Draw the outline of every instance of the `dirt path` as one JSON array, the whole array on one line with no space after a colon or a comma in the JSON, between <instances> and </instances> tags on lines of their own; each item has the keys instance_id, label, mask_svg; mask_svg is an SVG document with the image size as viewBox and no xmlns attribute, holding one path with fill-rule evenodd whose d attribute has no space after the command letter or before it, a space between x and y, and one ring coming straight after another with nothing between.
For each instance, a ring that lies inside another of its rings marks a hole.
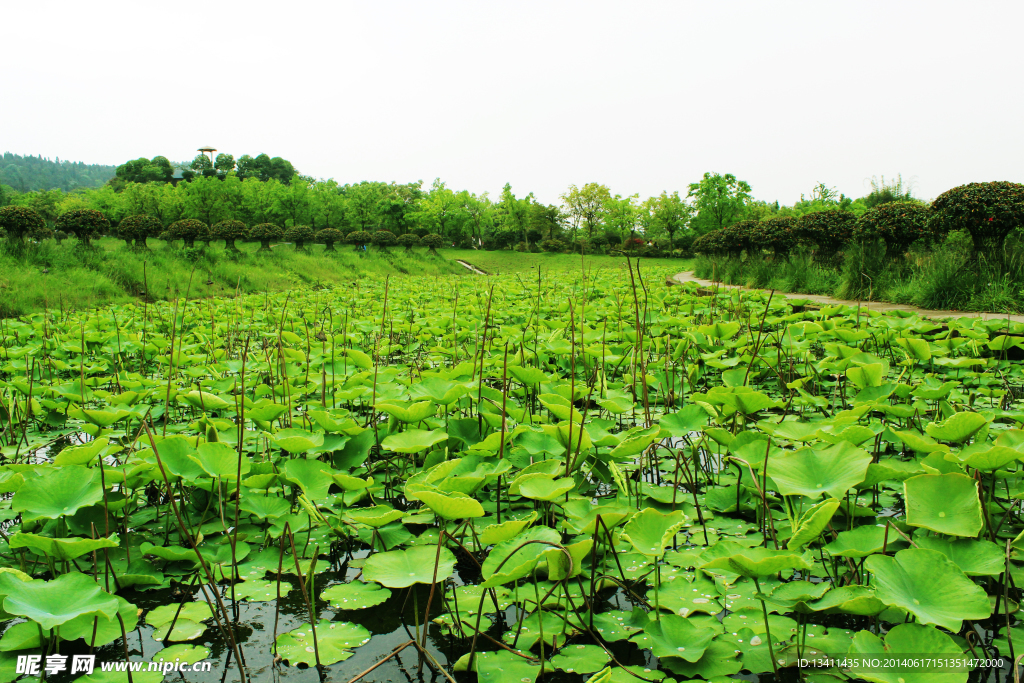
<instances>
[{"instance_id":1,"label":"dirt path","mask_svg":"<svg viewBox=\"0 0 1024 683\"><path fill-rule=\"evenodd\" d=\"M864 309L883 312L900 310L915 313L923 317L938 319L963 317L972 318L1010 320L1014 322L1024 322L1024 315L1016 315L1012 314L945 310L930 310L908 305L897 304L882 302L861 302L839 299L822 295L800 294L789 293L784 296L789 299L808 301L818 305L832 305L841 304L855 307L859 304ZM718 287L722 289L751 289L737 285L729 285L695 277L692 272L683 272L672 277L678 283L694 282L709 288Z\"/></svg>"},{"instance_id":2,"label":"dirt path","mask_svg":"<svg viewBox=\"0 0 1024 683\"><path fill-rule=\"evenodd\" d=\"M456 262L475 273L476 274L487 275L487 273L473 265L461 259L457 259Z\"/></svg>"}]
</instances>

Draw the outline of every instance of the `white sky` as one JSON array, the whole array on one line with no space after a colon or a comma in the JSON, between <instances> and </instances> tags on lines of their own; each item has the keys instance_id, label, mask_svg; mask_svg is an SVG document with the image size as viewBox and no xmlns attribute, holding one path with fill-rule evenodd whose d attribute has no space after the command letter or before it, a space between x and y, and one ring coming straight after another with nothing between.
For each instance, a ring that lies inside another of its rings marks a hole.
<instances>
[{"instance_id":1,"label":"white sky","mask_svg":"<svg viewBox=\"0 0 1024 683\"><path fill-rule=\"evenodd\" d=\"M823 2L572 2L564 1L384 2L79 2L6 2L0 53L0 150L114 165L141 156L188 160L202 143L236 155L266 153L286 157L303 173L340 181L444 179L452 188L497 194L507 180L520 197L533 190L539 200L553 204L570 183L603 182L622 195L682 191L706 171L731 172L752 185L755 197L791 204L820 180L853 197L868 193L870 176L902 174L925 199L967 181L1024 180L1024 49L1024 2L866 1Z\"/></svg>"}]
</instances>

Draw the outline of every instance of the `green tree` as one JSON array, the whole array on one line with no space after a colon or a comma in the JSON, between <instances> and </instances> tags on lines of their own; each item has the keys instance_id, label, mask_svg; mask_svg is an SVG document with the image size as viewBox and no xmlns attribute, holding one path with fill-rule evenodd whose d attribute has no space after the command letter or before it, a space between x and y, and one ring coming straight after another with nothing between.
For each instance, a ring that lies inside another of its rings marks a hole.
<instances>
[{"instance_id":1,"label":"green tree","mask_svg":"<svg viewBox=\"0 0 1024 683\"><path fill-rule=\"evenodd\" d=\"M581 188L571 185L566 193L560 196L565 206L565 213L569 219L569 223L573 239L575 239L577 229L582 226L586 228L589 238L593 237L594 229L601 225L607 202L611 197L610 189L606 186L598 183L587 183Z\"/></svg>"},{"instance_id":2,"label":"green tree","mask_svg":"<svg viewBox=\"0 0 1024 683\"><path fill-rule=\"evenodd\" d=\"M604 222L605 228L618 236L621 242L634 237L640 224L641 210L638 201L639 194L632 195L625 197L617 194L606 199L604 205Z\"/></svg>"},{"instance_id":3,"label":"green tree","mask_svg":"<svg viewBox=\"0 0 1024 683\"><path fill-rule=\"evenodd\" d=\"M645 227L645 234L656 238L663 234L668 234L670 249L674 247L674 239L676 234L687 229L695 211L694 207L681 198L678 192L668 193L663 191L659 196L650 198L645 201L642 210Z\"/></svg>"},{"instance_id":4,"label":"green tree","mask_svg":"<svg viewBox=\"0 0 1024 683\"><path fill-rule=\"evenodd\" d=\"M75 209L59 216L56 222L56 228L66 233L74 232L86 246L90 246L90 239L100 236L109 230L110 222L104 214L94 209Z\"/></svg>"},{"instance_id":5,"label":"green tree","mask_svg":"<svg viewBox=\"0 0 1024 683\"><path fill-rule=\"evenodd\" d=\"M223 178L230 172L234 170L236 165L233 155L224 153L217 154L214 164L214 168L216 169L218 176Z\"/></svg>"},{"instance_id":6,"label":"green tree","mask_svg":"<svg viewBox=\"0 0 1024 683\"><path fill-rule=\"evenodd\" d=\"M745 205L751 197L751 186L744 181L738 180L734 175L706 172L700 182L689 184L687 197L693 199L696 212L692 225L700 232L707 232L714 229L720 229L743 218Z\"/></svg>"},{"instance_id":7,"label":"green tree","mask_svg":"<svg viewBox=\"0 0 1024 683\"><path fill-rule=\"evenodd\" d=\"M456 237L466 216L463 199L449 188L440 179L436 178L427 194L419 201L419 205L415 215L419 225L437 233L446 239L452 239Z\"/></svg>"}]
</instances>

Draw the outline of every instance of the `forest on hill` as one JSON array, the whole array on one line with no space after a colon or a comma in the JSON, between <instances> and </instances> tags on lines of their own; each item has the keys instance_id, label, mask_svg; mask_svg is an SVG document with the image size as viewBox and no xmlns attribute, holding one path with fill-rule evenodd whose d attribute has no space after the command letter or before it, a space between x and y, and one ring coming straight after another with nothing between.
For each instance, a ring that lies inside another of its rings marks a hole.
<instances>
[{"instance_id":1,"label":"forest on hill","mask_svg":"<svg viewBox=\"0 0 1024 683\"><path fill-rule=\"evenodd\" d=\"M116 166L111 165L93 164L63 160L58 157L51 159L41 156L23 156L9 152L4 152L0 161L0 185L6 185L19 192L42 191L57 189L67 192L82 188L96 188L102 186L115 175Z\"/></svg>"}]
</instances>

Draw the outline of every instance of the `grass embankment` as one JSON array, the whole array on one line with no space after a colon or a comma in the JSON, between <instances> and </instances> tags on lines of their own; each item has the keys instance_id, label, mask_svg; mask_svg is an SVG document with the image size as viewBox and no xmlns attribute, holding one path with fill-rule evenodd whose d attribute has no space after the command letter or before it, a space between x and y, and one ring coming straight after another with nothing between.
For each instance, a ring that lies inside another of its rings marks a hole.
<instances>
[{"instance_id":1,"label":"grass embankment","mask_svg":"<svg viewBox=\"0 0 1024 683\"><path fill-rule=\"evenodd\" d=\"M463 260L492 275L511 274L521 274L535 269L539 265L543 272L550 271L554 272L579 271L584 267L588 270L625 267L626 258L621 256L586 255L581 258L580 254L543 253L527 253L504 251L443 250L445 255L454 260ZM692 260L652 258L638 259L642 270L670 270L673 274L688 270L692 267Z\"/></svg>"},{"instance_id":2,"label":"grass embankment","mask_svg":"<svg viewBox=\"0 0 1024 683\"><path fill-rule=\"evenodd\" d=\"M814 263L809 253L802 251L791 255L788 261L781 263L759 257L739 259L701 256L693 261L694 276L732 284L775 290L780 292L826 295L849 300L880 301L918 306L926 309L977 311L1000 313L1024 311L1024 243L1009 238L1001 260L994 262L955 245L943 245L932 251L912 251L899 260L885 258L883 249L855 244L849 247L839 268L824 268Z\"/></svg>"},{"instance_id":3,"label":"grass embankment","mask_svg":"<svg viewBox=\"0 0 1024 683\"><path fill-rule=\"evenodd\" d=\"M50 241L28 246L19 258L0 253L0 317L9 317L50 309L79 309L126 301L148 292L151 299L170 299L188 293L190 297L219 296L310 287L350 286L365 277L464 274L469 272L442 252L436 255L424 249L357 252L350 247L339 245L336 252L325 252L323 245L310 245L305 253L288 244L275 245L271 252L258 252L259 244L240 244L241 253L233 254L220 243L188 250L151 239L149 251L138 252L127 249L121 240L106 238L94 242L95 248L85 250L73 239L60 244Z\"/></svg>"},{"instance_id":4,"label":"grass embankment","mask_svg":"<svg viewBox=\"0 0 1024 683\"><path fill-rule=\"evenodd\" d=\"M167 300L188 294L190 298L309 288L357 286L360 278L457 275L470 277L473 273L455 261L464 260L491 274L512 274L528 272L540 265L543 272L581 270L580 255L564 254L441 250L435 255L424 249L356 252L349 246L338 245L335 252L325 252L323 245L310 245L304 253L287 244L275 245L271 252L258 252L259 244L239 244L241 253L233 254L220 243L189 249L150 239L148 252L130 251L120 239L104 238L93 242L94 248L84 250L75 239L60 244L50 241L28 246L19 258L0 252L0 317L17 316L50 309L82 309L127 301L147 293L152 300ZM658 283L667 275L687 269L691 262L672 259L643 259L640 263L645 274L656 270ZM624 257L587 255L583 262L588 270L625 267Z\"/></svg>"}]
</instances>

